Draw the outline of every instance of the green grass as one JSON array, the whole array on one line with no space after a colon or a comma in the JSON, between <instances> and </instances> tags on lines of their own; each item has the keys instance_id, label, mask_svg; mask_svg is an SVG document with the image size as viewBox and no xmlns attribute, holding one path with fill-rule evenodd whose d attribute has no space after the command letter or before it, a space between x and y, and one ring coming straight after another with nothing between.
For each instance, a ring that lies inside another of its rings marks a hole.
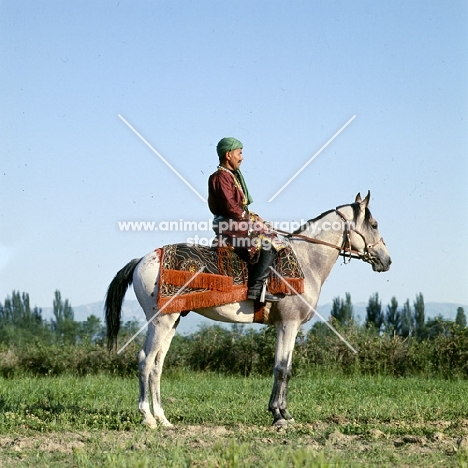
<instances>
[{"instance_id":1,"label":"green grass","mask_svg":"<svg viewBox=\"0 0 468 468\"><path fill-rule=\"evenodd\" d=\"M266 411L273 378L255 377L230 377L214 374L176 371L165 375L162 384L162 394L165 413L175 428L148 430L140 425L141 417L138 411L138 379L100 375L85 377L63 376L57 377L0 379L0 466L163 466L173 467L186 466L241 467L248 466L329 466L336 463L345 466L361 466L365 464L384 466L468 466L466 451L457 448L457 439L468 434L468 381L415 378L397 379L389 377L347 377L335 374L316 373L293 378L289 389L289 407L296 420L296 424L281 431L271 428L271 415Z\"/></svg>"}]
</instances>

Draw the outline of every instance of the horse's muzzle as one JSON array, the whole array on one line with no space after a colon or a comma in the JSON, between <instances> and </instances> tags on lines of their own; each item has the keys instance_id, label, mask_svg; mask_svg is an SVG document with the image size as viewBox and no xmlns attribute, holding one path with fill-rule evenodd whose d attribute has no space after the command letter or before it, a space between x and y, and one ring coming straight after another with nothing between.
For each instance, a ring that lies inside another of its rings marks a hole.
<instances>
[{"instance_id":1,"label":"horse's muzzle","mask_svg":"<svg viewBox=\"0 0 468 468\"><path fill-rule=\"evenodd\" d=\"M384 258L379 257L375 256L376 257L371 257L369 261L372 265L373 271L380 272L384 272L389 270L391 265L392 261L390 256L387 256Z\"/></svg>"}]
</instances>

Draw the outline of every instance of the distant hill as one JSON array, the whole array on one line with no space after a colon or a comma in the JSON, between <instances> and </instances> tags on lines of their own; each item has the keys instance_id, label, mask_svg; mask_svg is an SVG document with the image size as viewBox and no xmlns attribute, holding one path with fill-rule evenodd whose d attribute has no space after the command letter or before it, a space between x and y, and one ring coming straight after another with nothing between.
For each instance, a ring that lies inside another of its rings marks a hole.
<instances>
[{"instance_id":1,"label":"distant hill","mask_svg":"<svg viewBox=\"0 0 468 468\"><path fill-rule=\"evenodd\" d=\"M457 309L460 306L464 308L466 314L468 314L468 306L458 304L429 302L425 304L426 319L433 318L439 315L448 320L455 320ZM216 324L230 327L230 324L224 324L210 320L195 313L189 313L186 317L182 319L178 327L177 332L183 335L190 334L198 330L201 326L208 325L208 326ZM80 306L73 307L76 321L86 321L87 317L94 314L104 322L103 301ZM142 324L146 321L142 310L137 301L134 300L124 301L122 312L122 318L123 322L135 320ZM361 302L353 304L355 317L360 323L365 319L367 303ZM317 311L324 319L328 319L332 308L332 304L326 304L318 306ZM43 308L42 311L43 318L50 320L53 316L52 308ZM316 317L304 327L307 331L320 318ZM261 328L260 324L247 325L256 328ZM384 305L384 310L386 309L386 305Z\"/></svg>"}]
</instances>

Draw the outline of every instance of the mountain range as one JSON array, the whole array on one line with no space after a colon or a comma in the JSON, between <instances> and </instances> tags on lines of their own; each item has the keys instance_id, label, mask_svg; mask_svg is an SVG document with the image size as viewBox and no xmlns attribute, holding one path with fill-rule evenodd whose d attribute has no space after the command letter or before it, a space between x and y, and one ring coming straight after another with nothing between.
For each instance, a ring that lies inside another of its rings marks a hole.
<instances>
[{"instance_id":1,"label":"mountain range","mask_svg":"<svg viewBox=\"0 0 468 468\"><path fill-rule=\"evenodd\" d=\"M467 315L468 311L468 306L464 305L449 303L429 302L425 304L425 312L426 318L433 318L439 315L448 320L455 320L458 307L463 307ZM190 334L197 331L201 327L206 325L208 326L216 324L230 327L231 324L224 324L210 320L195 313L190 313L182 319L177 329L177 333L184 335ZM104 323L103 301L84 305L73 307L75 321L84 322L91 315L95 315ZM136 300L129 300L124 302L122 310L122 322L135 321L145 324L145 318L141 308ZM354 316L359 323L365 319L367 303L361 302L359 303L353 303L354 312ZM332 304L326 304L317 306L317 311L324 319L328 319L332 308ZM50 307L42 309L42 315L44 319L49 320L53 317L53 309ZM315 317L303 327L307 330L321 318ZM260 324L247 325L256 328L261 328ZM386 306L381 306L385 312Z\"/></svg>"}]
</instances>

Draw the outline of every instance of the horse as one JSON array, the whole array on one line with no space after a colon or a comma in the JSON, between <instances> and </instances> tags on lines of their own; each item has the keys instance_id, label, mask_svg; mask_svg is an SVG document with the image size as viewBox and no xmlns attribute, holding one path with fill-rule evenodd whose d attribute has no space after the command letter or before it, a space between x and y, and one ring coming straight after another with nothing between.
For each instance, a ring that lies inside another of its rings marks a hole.
<instances>
[{"instance_id":1,"label":"horse","mask_svg":"<svg viewBox=\"0 0 468 468\"><path fill-rule=\"evenodd\" d=\"M301 326L313 317L322 286L340 255L358 258L370 264L375 272L387 271L390 267L391 259L379 230L377 222L372 216L368 207L370 196L370 190L363 200L358 192L354 203L332 209L307 222L288 236L291 247L295 253L304 275L304 293L287 295L275 303L267 303L270 307L265 324L275 326L277 334L273 373L274 379L268 409L272 413L274 426L280 427L295 422L287 407L287 392L292 370L292 358L297 334ZM155 313L160 267L160 258L154 251L141 258L132 260L118 272L108 287L104 305L109 348L115 347L120 324L122 303L128 287L132 284L139 303L146 315L148 329L145 341L138 355L139 381L139 410L143 417L142 423L150 428L172 425L166 417L161 403L160 384L164 361L179 322L183 317L182 311L165 314ZM218 322L248 324L254 321L254 304L252 300L244 301L199 309L192 311ZM151 392L152 412L149 397Z\"/></svg>"}]
</instances>

